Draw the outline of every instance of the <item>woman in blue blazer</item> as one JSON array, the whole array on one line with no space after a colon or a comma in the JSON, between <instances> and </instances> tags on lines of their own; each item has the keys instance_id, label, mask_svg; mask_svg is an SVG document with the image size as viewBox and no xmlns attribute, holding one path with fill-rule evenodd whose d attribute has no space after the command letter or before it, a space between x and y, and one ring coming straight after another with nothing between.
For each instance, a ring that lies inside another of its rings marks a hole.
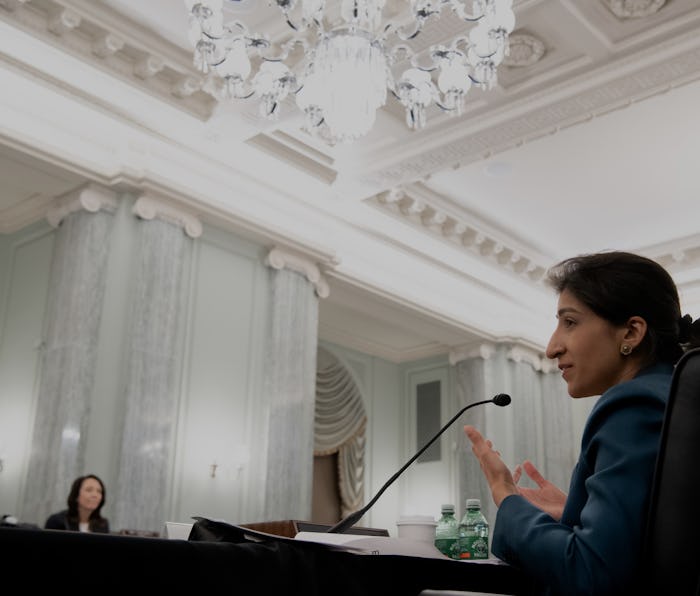
<instances>
[{"instance_id":1,"label":"woman in blue blazer","mask_svg":"<svg viewBox=\"0 0 700 596\"><path fill-rule=\"evenodd\" d=\"M583 432L579 459L573 472L567 495L546 480L529 460L511 473L491 444L472 425L464 428L487 480L497 509L491 549L494 555L526 572L541 588L541 594L602 596L633 593L639 569L654 562L641 560L642 541L662 423L674 365L685 349L700 345L700 323L681 313L677 289L669 273L653 260L629 253L612 251L574 257L558 264L548 272L548 281L559 295L556 327L546 349L547 357L556 359L571 398L601 396L590 413ZM518 487L522 470L535 482L537 488Z\"/></svg>"}]
</instances>

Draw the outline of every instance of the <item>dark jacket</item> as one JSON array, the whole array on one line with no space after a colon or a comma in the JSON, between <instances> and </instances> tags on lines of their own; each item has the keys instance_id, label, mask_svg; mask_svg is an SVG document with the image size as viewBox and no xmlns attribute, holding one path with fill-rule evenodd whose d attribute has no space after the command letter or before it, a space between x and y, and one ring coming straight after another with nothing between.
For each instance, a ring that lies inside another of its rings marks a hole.
<instances>
[{"instance_id":1,"label":"dark jacket","mask_svg":"<svg viewBox=\"0 0 700 596\"><path fill-rule=\"evenodd\" d=\"M79 531L78 520L69 519L68 514L68 509L53 514L48 517L45 524L45 529L65 530L74 531ZM106 518L90 519L89 528L90 532L101 533L110 533L109 523Z\"/></svg>"},{"instance_id":2,"label":"dark jacket","mask_svg":"<svg viewBox=\"0 0 700 596\"><path fill-rule=\"evenodd\" d=\"M579 459L573 471L567 499L561 520L557 521L531 504L519 495L510 495L503 500L496 516L492 548L494 555L520 568L545 586L543 594L599 596L629 594L640 566L651 562L643 562L641 551L662 424L672 376L672 365L659 364L642 370L635 378L612 387L601 396L591 411L583 432Z\"/></svg>"}]
</instances>

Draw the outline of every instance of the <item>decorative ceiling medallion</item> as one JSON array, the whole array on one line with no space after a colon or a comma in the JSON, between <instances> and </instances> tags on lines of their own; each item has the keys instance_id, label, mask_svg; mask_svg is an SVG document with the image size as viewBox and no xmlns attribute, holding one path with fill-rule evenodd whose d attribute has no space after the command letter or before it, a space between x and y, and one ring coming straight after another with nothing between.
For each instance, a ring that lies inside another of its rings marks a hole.
<instances>
[{"instance_id":1,"label":"decorative ceiling medallion","mask_svg":"<svg viewBox=\"0 0 700 596\"><path fill-rule=\"evenodd\" d=\"M604 4L619 18L641 18L650 16L657 13L666 3L666 0L603 0Z\"/></svg>"},{"instance_id":2,"label":"decorative ceiling medallion","mask_svg":"<svg viewBox=\"0 0 700 596\"><path fill-rule=\"evenodd\" d=\"M545 50L544 42L530 34L521 33L511 35L509 41L509 55L504 58L503 65L510 67L523 67L530 66L538 62L544 56Z\"/></svg>"}]
</instances>

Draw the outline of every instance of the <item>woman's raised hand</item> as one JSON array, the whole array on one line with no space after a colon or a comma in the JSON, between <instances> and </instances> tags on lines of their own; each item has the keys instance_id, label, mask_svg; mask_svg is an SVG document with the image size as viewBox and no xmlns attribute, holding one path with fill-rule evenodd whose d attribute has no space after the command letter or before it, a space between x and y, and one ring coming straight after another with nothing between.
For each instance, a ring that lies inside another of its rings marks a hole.
<instances>
[{"instance_id":1,"label":"woman's raised hand","mask_svg":"<svg viewBox=\"0 0 700 596\"><path fill-rule=\"evenodd\" d=\"M510 471L506 465L502 460L498 451L494 450L491 441L486 439L472 426L464 426L464 431L472 444L472 450L479 461L482 470L489 485L494 502L498 507L506 496L513 494L518 494L519 491L515 481Z\"/></svg>"},{"instance_id":2,"label":"woman's raised hand","mask_svg":"<svg viewBox=\"0 0 700 596\"><path fill-rule=\"evenodd\" d=\"M533 464L529 460L525 460L522 465L517 465L513 473L513 480L517 484L521 477L523 469L529 478L536 483L538 488L518 487L518 492L531 503L548 514L556 520L560 520L566 499L566 494L553 484L545 479Z\"/></svg>"}]
</instances>

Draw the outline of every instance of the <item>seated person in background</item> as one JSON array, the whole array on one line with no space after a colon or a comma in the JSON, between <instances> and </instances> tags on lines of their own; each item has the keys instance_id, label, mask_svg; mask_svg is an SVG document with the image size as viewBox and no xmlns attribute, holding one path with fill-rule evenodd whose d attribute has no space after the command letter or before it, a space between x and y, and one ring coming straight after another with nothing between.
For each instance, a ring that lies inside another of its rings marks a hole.
<instances>
[{"instance_id":1,"label":"seated person in background","mask_svg":"<svg viewBox=\"0 0 700 596\"><path fill-rule=\"evenodd\" d=\"M67 500L68 509L50 515L45 524L45 529L49 529L103 533L110 533L109 520L101 515L101 510L105 502L106 496L104 484L99 477L89 474L75 479L71 487Z\"/></svg>"},{"instance_id":2,"label":"seated person in background","mask_svg":"<svg viewBox=\"0 0 700 596\"><path fill-rule=\"evenodd\" d=\"M529 460L511 474L496 448L473 425L464 427L488 483L497 511L492 543L492 554L521 569L541 585L541 594L601 596L645 593L644 586L636 585L644 566L655 562L642 560L642 546L665 407L668 399L674 365L686 349L699 346L700 324L688 315L681 316L678 291L670 275L653 260L625 252L606 252L567 259L550 270L547 280L559 295L556 326L545 352L549 358L556 359L571 398L600 396L589 415L581 441L579 460L572 474L568 495L546 480ZM536 489L517 486L523 470L536 483Z\"/></svg>"}]
</instances>

